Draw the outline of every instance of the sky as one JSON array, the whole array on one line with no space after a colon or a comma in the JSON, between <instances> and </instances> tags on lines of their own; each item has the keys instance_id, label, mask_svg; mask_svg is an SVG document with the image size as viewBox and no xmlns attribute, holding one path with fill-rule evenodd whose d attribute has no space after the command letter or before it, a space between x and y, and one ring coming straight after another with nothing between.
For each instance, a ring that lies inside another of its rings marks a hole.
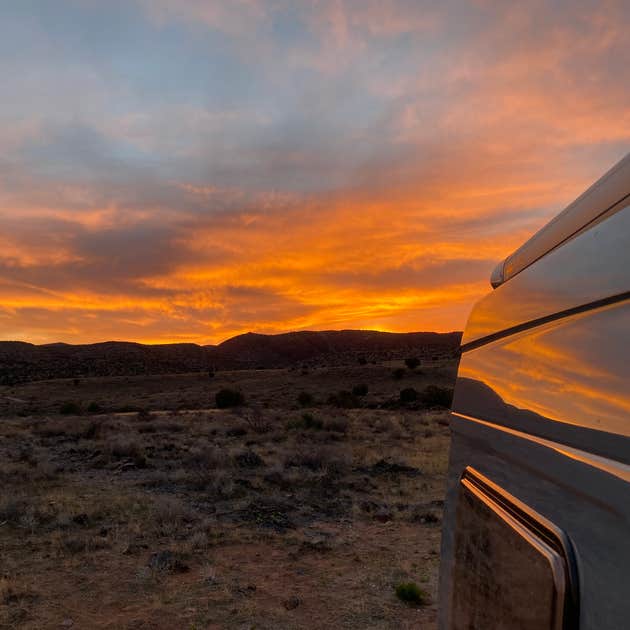
<instances>
[{"instance_id":1,"label":"sky","mask_svg":"<svg viewBox=\"0 0 630 630\"><path fill-rule=\"evenodd\" d=\"M489 291L490 270L630 150L630 86L628 82L630 5L626 0L529 2L385 0L24 0L0 3L0 338L41 343L86 343L113 339L155 343L181 342L216 343L242 332L278 333L291 330L361 328L395 331L462 330L473 303Z\"/></svg>"}]
</instances>

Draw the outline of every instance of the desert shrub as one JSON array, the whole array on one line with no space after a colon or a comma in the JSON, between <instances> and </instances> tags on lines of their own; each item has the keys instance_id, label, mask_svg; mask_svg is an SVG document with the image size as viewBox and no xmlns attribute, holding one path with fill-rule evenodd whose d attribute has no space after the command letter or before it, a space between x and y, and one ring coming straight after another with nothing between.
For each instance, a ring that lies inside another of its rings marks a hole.
<instances>
[{"instance_id":1,"label":"desert shrub","mask_svg":"<svg viewBox=\"0 0 630 630\"><path fill-rule=\"evenodd\" d=\"M216 406L220 409L242 406L245 401L243 394L239 391L226 388L223 388L216 393L215 398Z\"/></svg>"},{"instance_id":2,"label":"desert shrub","mask_svg":"<svg viewBox=\"0 0 630 630\"><path fill-rule=\"evenodd\" d=\"M420 364L420 360L416 357L409 357L405 359L405 365L411 370L415 370Z\"/></svg>"},{"instance_id":3,"label":"desert shrub","mask_svg":"<svg viewBox=\"0 0 630 630\"><path fill-rule=\"evenodd\" d=\"M400 600L410 604L420 605L420 606L428 604L429 599L427 593L414 582L407 582L405 583L400 583L395 586L395 591L396 595Z\"/></svg>"},{"instance_id":4,"label":"desert shrub","mask_svg":"<svg viewBox=\"0 0 630 630\"><path fill-rule=\"evenodd\" d=\"M134 458L142 453L141 447L136 442L131 442L115 441L108 446L113 457L118 459L125 458Z\"/></svg>"},{"instance_id":5,"label":"desert shrub","mask_svg":"<svg viewBox=\"0 0 630 630\"><path fill-rule=\"evenodd\" d=\"M225 433L226 437L241 437L247 434L247 430L245 427L241 426L238 426L227 429Z\"/></svg>"},{"instance_id":6,"label":"desert shrub","mask_svg":"<svg viewBox=\"0 0 630 630\"><path fill-rule=\"evenodd\" d=\"M330 395L328 399L328 404L336 407L348 409L351 408L359 407L360 403L357 397L352 392L345 390L341 390L338 392Z\"/></svg>"},{"instance_id":7,"label":"desert shrub","mask_svg":"<svg viewBox=\"0 0 630 630\"><path fill-rule=\"evenodd\" d=\"M405 368L400 367L395 369L392 373L392 377L396 380L401 380L404 376L406 372Z\"/></svg>"},{"instance_id":8,"label":"desert shrub","mask_svg":"<svg viewBox=\"0 0 630 630\"><path fill-rule=\"evenodd\" d=\"M257 434L263 434L269 432L271 429L271 424L265 416L261 409L256 406L243 416L249 428Z\"/></svg>"},{"instance_id":9,"label":"desert shrub","mask_svg":"<svg viewBox=\"0 0 630 630\"><path fill-rule=\"evenodd\" d=\"M215 370L211 368L208 371L208 377L210 378L214 378L215 374Z\"/></svg>"},{"instance_id":10,"label":"desert shrub","mask_svg":"<svg viewBox=\"0 0 630 630\"><path fill-rule=\"evenodd\" d=\"M349 427L349 423L347 418L339 417L341 418L336 418L327 420L324 424L324 428L329 431L343 434L347 433Z\"/></svg>"},{"instance_id":11,"label":"desert shrub","mask_svg":"<svg viewBox=\"0 0 630 630\"><path fill-rule=\"evenodd\" d=\"M87 407L87 412L90 413L98 413L102 410L101 409L100 405L96 402L92 402L91 401Z\"/></svg>"},{"instance_id":12,"label":"desert shrub","mask_svg":"<svg viewBox=\"0 0 630 630\"><path fill-rule=\"evenodd\" d=\"M348 460L344 453L331 447L321 447L319 448L301 449L294 453L288 455L284 462L285 468L305 468L313 472L322 471L332 475L336 474L340 474L347 469L349 465Z\"/></svg>"},{"instance_id":13,"label":"desert shrub","mask_svg":"<svg viewBox=\"0 0 630 630\"><path fill-rule=\"evenodd\" d=\"M192 551L201 550L207 549L209 545L209 541L208 536L204 530L198 530L193 533L189 538L187 542L188 546Z\"/></svg>"},{"instance_id":14,"label":"desert shrub","mask_svg":"<svg viewBox=\"0 0 630 630\"><path fill-rule=\"evenodd\" d=\"M151 555L148 562L148 566L152 571L166 573L184 573L190 570L190 568L186 561L186 555L180 552L174 552L170 550L163 550L152 554Z\"/></svg>"},{"instance_id":15,"label":"desert shrub","mask_svg":"<svg viewBox=\"0 0 630 630\"><path fill-rule=\"evenodd\" d=\"M354 386L352 390L352 394L355 396L360 397L367 395L368 391L368 385L363 383L362 384L358 384Z\"/></svg>"},{"instance_id":16,"label":"desert shrub","mask_svg":"<svg viewBox=\"0 0 630 630\"><path fill-rule=\"evenodd\" d=\"M302 415L302 421L304 429L310 429L319 430L323 428L323 423L321 419L314 417L312 414L306 413Z\"/></svg>"},{"instance_id":17,"label":"desert shrub","mask_svg":"<svg viewBox=\"0 0 630 630\"><path fill-rule=\"evenodd\" d=\"M227 467L229 464L229 460L225 452L217 448L200 448L191 451L188 457L184 462L187 468L210 470L215 470Z\"/></svg>"},{"instance_id":18,"label":"desert shrub","mask_svg":"<svg viewBox=\"0 0 630 630\"><path fill-rule=\"evenodd\" d=\"M147 462L144 451L136 442L130 441L124 441L120 438L107 444L99 460L100 464L106 464L121 460L130 460L136 468L146 468Z\"/></svg>"},{"instance_id":19,"label":"desert shrub","mask_svg":"<svg viewBox=\"0 0 630 630\"><path fill-rule=\"evenodd\" d=\"M71 401L67 401L61 404L59 409L59 413L66 415L77 415L81 413L81 409L77 402Z\"/></svg>"},{"instance_id":20,"label":"desert shrub","mask_svg":"<svg viewBox=\"0 0 630 630\"><path fill-rule=\"evenodd\" d=\"M246 450L236 454L234 458L236 463L238 467L243 468L256 468L264 465L263 459L255 452L251 450Z\"/></svg>"},{"instance_id":21,"label":"desert shrub","mask_svg":"<svg viewBox=\"0 0 630 630\"><path fill-rule=\"evenodd\" d=\"M0 501L0 521L4 523L8 523L12 525L16 525L20 523L20 519L27 509L27 505L25 501L16 499L12 497L7 497Z\"/></svg>"},{"instance_id":22,"label":"desert shrub","mask_svg":"<svg viewBox=\"0 0 630 630\"><path fill-rule=\"evenodd\" d=\"M157 535L162 536L171 537L179 531L183 529L189 524L196 520L196 515L183 503L172 497L156 497L151 511L151 520Z\"/></svg>"},{"instance_id":23,"label":"desert shrub","mask_svg":"<svg viewBox=\"0 0 630 630\"><path fill-rule=\"evenodd\" d=\"M363 355L359 355L358 357L358 361L359 365L366 365L367 363L367 358Z\"/></svg>"},{"instance_id":24,"label":"desert shrub","mask_svg":"<svg viewBox=\"0 0 630 630\"><path fill-rule=\"evenodd\" d=\"M428 406L437 406L450 408L452 402L453 394L453 389L434 385L428 385L423 391L421 395L421 399L424 404Z\"/></svg>"},{"instance_id":25,"label":"desert shrub","mask_svg":"<svg viewBox=\"0 0 630 630\"><path fill-rule=\"evenodd\" d=\"M305 391L301 391L297 398L298 404L303 407L308 407L313 405L314 401L313 395Z\"/></svg>"},{"instance_id":26,"label":"desert shrub","mask_svg":"<svg viewBox=\"0 0 630 630\"><path fill-rule=\"evenodd\" d=\"M289 429L306 429L319 430L323 428L324 424L322 420L313 416L312 414L308 413L303 413L300 419L293 420L288 422L287 427Z\"/></svg>"},{"instance_id":27,"label":"desert shrub","mask_svg":"<svg viewBox=\"0 0 630 630\"><path fill-rule=\"evenodd\" d=\"M411 403L416 401L418 397L418 392L414 388L411 387L401 390L399 395L401 403Z\"/></svg>"}]
</instances>

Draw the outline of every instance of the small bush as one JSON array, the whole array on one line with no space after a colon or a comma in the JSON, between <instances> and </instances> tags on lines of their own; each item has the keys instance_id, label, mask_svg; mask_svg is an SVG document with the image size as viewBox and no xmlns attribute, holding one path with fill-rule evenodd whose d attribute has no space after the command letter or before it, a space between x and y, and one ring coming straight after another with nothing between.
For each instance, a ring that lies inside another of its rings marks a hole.
<instances>
[{"instance_id":1,"label":"small bush","mask_svg":"<svg viewBox=\"0 0 630 630\"><path fill-rule=\"evenodd\" d=\"M355 396L360 397L367 395L368 391L368 385L366 384L359 384L354 386L352 390L352 394Z\"/></svg>"},{"instance_id":2,"label":"small bush","mask_svg":"<svg viewBox=\"0 0 630 630\"><path fill-rule=\"evenodd\" d=\"M271 430L272 426L261 409L256 406L243 416L245 421L250 429L256 433L261 434L267 433Z\"/></svg>"},{"instance_id":3,"label":"small bush","mask_svg":"<svg viewBox=\"0 0 630 630\"><path fill-rule=\"evenodd\" d=\"M428 594L414 582L409 582L405 583L400 583L395 586L395 592L397 597L402 601L411 604L422 606L429 603Z\"/></svg>"},{"instance_id":4,"label":"small bush","mask_svg":"<svg viewBox=\"0 0 630 630\"><path fill-rule=\"evenodd\" d=\"M98 459L94 461L97 466L103 466L121 463L138 468L146 468L148 463L143 448L133 441L125 441L121 438L117 438L106 445Z\"/></svg>"},{"instance_id":5,"label":"small bush","mask_svg":"<svg viewBox=\"0 0 630 630\"><path fill-rule=\"evenodd\" d=\"M405 365L411 370L415 370L420 364L420 360L416 357L408 357L405 361Z\"/></svg>"},{"instance_id":6,"label":"small bush","mask_svg":"<svg viewBox=\"0 0 630 630\"><path fill-rule=\"evenodd\" d=\"M328 399L328 404L336 407L348 409L351 408L359 407L360 403L357 397L351 392L346 390L342 390L334 394L331 394Z\"/></svg>"},{"instance_id":7,"label":"small bush","mask_svg":"<svg viewBox=\"0 0 630 630\"><path fill-rule=\"evenodd\" d=\"M401 368L396 368L392 373L392 377L396 380L400 380L404 377L406 372L405 368L399 367Z\"/></svg>"},{"instance_id":8,"label":"small bush","mask_svg":"<svg viewBox=\"0 0 630 630\"><path fill-rule=\"evenodd\" d=\"M367 358L363 355L359 355L358 357L358 361L359 365L366 365L367 363Z\"/></svg>"},{"instance_id":9,"label":"small bush","mask_svg":"<svg viewBox=\"0 0 630 630\"><path fill-rule=\"evenodd\" d=\"M87 408L88 413L98 413L102 410L101 409L100 405L96 402L90 402Z\"/></svg>"},{"instance_id":10,"label":"small bush","mask_svg":"<svg viewBox=\"0 0 630 630\"><path fill-rule=\"evenodd\" d=\"M287 425L287 429L299 429L320 430L325 426L322 420L313 416L312 414L308 413L304 413L300 419L290 421Z\"/></svg>"},{"instance_id":11,"label":"small bush","mask_svg":"<svg viewBox=\"0 0 630 630\"><path fill-rule=\"evenodd\" d=\"M206 470L215 470L224 468L229 466L229 459L224 451L217 448L204 447L199 449L192 450L184 463L187 469Z\"/></svg>"},{"instance_id":12,"label":"small bush","mask_svg":"<svg viewBox=\"0 0 630 630\"><path fill-rule=\"evenodd\" d=\"M418 397L418 392L414 388L411 387L401 390L399 395L401 403L411 403L416 401Z\"/></svg>"},{"instance_id":13,"label":"small bush","mask_svg":"<svg viewBox=\"0 0 630 630\"><path fill-rule=\"evenodd\" d=\"M256 468L264 465L263 459L255 452L251 450L246 450L236 454L234 459L238 467L243 468Z\"/></svg>"},{"instance_id":14,"label":"small bush","mask_svg":"<svg viewBox=\"0 0 630 630\"><path fill-rule=\"evenodd\" d=\"M307 469L312 472L323 471L332 475L341 474L349 468L350 463L346 454L339 450L328 447L309 449L304 448L300 449L296 452L288 455L285 459L284 464L285 469L294 467Z\"/></svg>"},{"instance_id":15,"label":"small bush","mask_svg":"<svg viewBox=\"0 0 630 630\"><path fill-rule=\"evenodd\" d=\"M302 417L303 427L306 429L310 429L319 430L323 428L323 423L321 419L315 417L309 413L305 413Z\"/></svg>"},{"instance_id":16,"label":"small bush","mask_svg":"<svg viewBox=\"0 0 630 630\"><path fill-rule=\"evenodd\" d=\"M210 378L214 378L215 374L215 370L211 368L208 371L208 377Z\"/></svg>"},{"instance_id":17,"label":"small bush","mask_svg":"<svg viewBox=\"0 0 630 630\"><path fill-rule=\"evenodd\" d=\"M447 388L434 385L428 385L423 391L421 397L423 403L428 406L438 406L448 408L451 406L453 395L453 391L451 388Z\"/></svg>"},{"instance_id":18,"label":"small bush","mask_svg":"<svg viewBox=\"0 0 630 630\"><path fill-rule=\"evenodd\" d=\"M347 433L349 426L349 421L345 418L336 418L328 420L324 423L324 428L329 431L337 433Z\"/></svg>"},{"instance_id":19,"label":"small bush","mask_svg":"<svg viewBox=\"0 0 630 630\"><path fill-rule=\"evenodd\" d=\"M308 392L302 391L298 396L297 400L299 405L303 407L309 407L313 405L314 399L312 395Z\"/></svg>"},{"instance_id":20,"label":"small bush","mask_svg":"<svg viewBox=\"0 0 630 630\"><path fill-rule=\"evenodd\" d=\"M218 391L215 396L216 407L220 409L242 406L245 400L241 391L225 388Z\"/></svg>"},{"instance_id":21,"label":"small bush","mask_svg":"<svg viewBox=\"0 0 630 630\"><path fill-rule=\"evenodd\" d=\"M71 401L66 401L60 406L59 413L66 415L78 415L81 413L81 409L79 405L75 402Z\"/></svg>"}]
</instances>

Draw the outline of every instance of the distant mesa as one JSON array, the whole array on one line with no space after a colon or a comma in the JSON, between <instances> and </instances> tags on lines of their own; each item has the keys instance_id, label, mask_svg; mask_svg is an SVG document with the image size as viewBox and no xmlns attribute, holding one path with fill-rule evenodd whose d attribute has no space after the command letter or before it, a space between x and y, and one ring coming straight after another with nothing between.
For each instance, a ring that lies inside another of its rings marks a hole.
<instances>
[{"instance_id":1,"label":"distant mesa","mask_svg":"<svg viewBox=\"0 0 630 630\"><path fill-rule=\"evenodd\" d=\"M422 360L433 360L452 356L458 351L462 332L441 333L429 332L391 333L368 330L343 330L339 331L305 331L271 335L248 333L236 336L217 345L202 346L190 343L147 345L130 342L108 342L80 345L57 343L38 345L14 341L0 341L0 384L7 385L20 382L58 378L74 378L82 376L124 376L144 374L182 373L217 369L221 370L329 366L336 366L406 358L412 355Z\"/></svg>"}]
</instances>

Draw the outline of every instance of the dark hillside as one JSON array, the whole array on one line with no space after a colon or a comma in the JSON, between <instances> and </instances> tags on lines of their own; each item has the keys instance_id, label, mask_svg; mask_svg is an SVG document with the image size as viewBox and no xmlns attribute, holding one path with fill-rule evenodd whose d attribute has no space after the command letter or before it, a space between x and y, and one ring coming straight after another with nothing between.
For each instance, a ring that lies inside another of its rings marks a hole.
<instances>
[{"instance_id":1,"label":"dark hillside","mask_svg":"<svg viewBox=\"0 0 630 630\"><path fill-rule=\"evenodd\" d=\"M359 361L374 362L417 356L421 361L430 361L452 356L459 347L461 333L389 333L374 331L347 330L317 332L309 331L272 335L249 333L232 338L216 346L201 346L194 344L174 344L152 345L115 341L83 345L55 344L37 345L21 342L8 341L0 342L0 385L47 379L196 372L211 369L285 368L296 365L305 366L327 365L334 366L355 364Z\"/></svg>"}]
</instances>

